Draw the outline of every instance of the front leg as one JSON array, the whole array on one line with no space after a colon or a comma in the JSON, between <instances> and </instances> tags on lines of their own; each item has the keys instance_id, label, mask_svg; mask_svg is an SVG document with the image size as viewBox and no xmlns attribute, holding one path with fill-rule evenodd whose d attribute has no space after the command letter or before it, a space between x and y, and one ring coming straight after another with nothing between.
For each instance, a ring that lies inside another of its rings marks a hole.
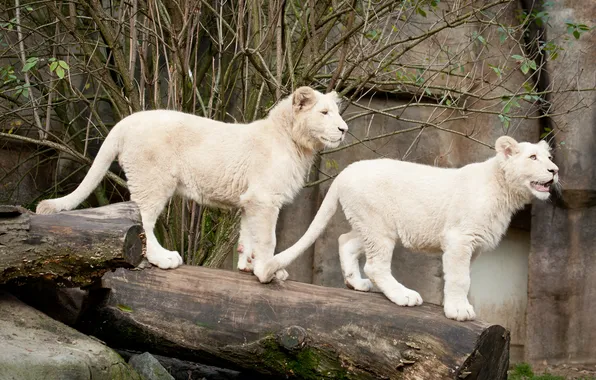
<instances>
[{"instance_id":1,"label":"front leg","mask_svg":"<svg viewBox=\"0 0 596 380\"><path fill-rule=\"evenodd\" d=\"M243 220L245 224L247 233L247 238L252 244L250 253L246 253L246 246L244 246L244 251L243 256L245 256L248 264L250 265L251 271L255 260L268 260L273 259L276 242L275 230L279 212L279 208L270 206L265 206L261 204L252 204L249 206L245 206L244 216ZM288 275L286 271L282 269L276 272L276 277L281 280L287 279Z\"/></svg>"},{"instance_id":2,"label":"front leg","mask_svg":"<svg viewBox=\"0 0 596 380\"><path fill-rule=\"evenodd\" d=\"M252 258L253 252L253 244L247 222L246 212L243 209L241 216L240 229L240 233L239 237L237 250L238 254L238 259L237 268L238 270L251 273L253 270Z\"/></svg>"},{"instance_id":3,"label":"front leg","mask_svg":"<svg viewBox=\"0 0 596 380\"><path fill-rule=\"evenodd\" d=\"M470 267L473 250L473 244L458 233L452 231L449 236L445 245L445 251L442 258L445 284L444 287L444 311L447 318L454 319L459 321L474 320L476 317L473 306L468 302L468 294L471 282L470 275Z\"/></svg>"}]
</instances>

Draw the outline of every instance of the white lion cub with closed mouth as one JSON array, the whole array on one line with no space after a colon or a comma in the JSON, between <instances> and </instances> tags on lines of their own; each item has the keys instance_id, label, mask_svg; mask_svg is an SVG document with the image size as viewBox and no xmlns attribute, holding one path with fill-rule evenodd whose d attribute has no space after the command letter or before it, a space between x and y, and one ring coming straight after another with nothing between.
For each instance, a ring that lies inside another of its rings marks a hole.
<instances>
[{"instance_id":1,"label":"white lion cub with closed mouth","mask_svg":"<svg viewBox=\"0 0 596 380\"><path fill-rule=\"evenodd\" d=\"M344 138L348 128L338 109L339 98L335 92L323 94L308 87L300 87L290 96L284 99L271 110L267 118L246 125L226 123L175 111L161 110L139 112L126 117L113 128L106 138L86 177L74 192L64 197L40 202L37 207L37 213L46 214L72 209L85 200L100 182L113 160L117 157L126 175L131 198L139 207L147 240L146 256L149 262L163 269L175 268L182 264L182 259L178 252L166 250L158 242L153 232L155 222L170 198L177 193L209 206L241 208L241 228L239 242L242 253L239 258L238 270L252 271L251 257L257 260L273 257L275 244L275 227L279 211L282 205L290 202L302 187L316 152L326 147L337 147ZM283 270L278 273L279 278L286 278L288 273Z\"/></svg>"},{"instance_id":2,"label":"white lion cub with closed mouth","mask_svg":"<svg viewBox=\"0 0 596 380\"><path fill-rule=\"evenodd\" d=\"M506 231L513 214L535 198L545 200L549 198L550 187L558 182L558 167L552 162L548 144L544 141L534 144L525 142L519 143L509 136L503 136L496 140L496 156L483 162L470 164L458 169L440 168L389 159L370 160L353 163L340 173L332 184L319 210L304 236L297 243L268 261L255 263L254 273L262 283L271 281L274 273L288 265L319 238L340 203L352 228L350 232L339 237L339 251L342 270L347 287L368 292L374 284L394 303L404 306L420 305L423 301L418 293L400 284L391 274L391 260L395 243L399 239L404 246L416 250L443 253L444 289L444 312L447 317L461 321L475 319L475 312L467 297L470 286L470 263L476 253L495 248ZM364 253L366 258L364 270L369 279L362 279L357 259Z\"/></svg>"}]
</instances>

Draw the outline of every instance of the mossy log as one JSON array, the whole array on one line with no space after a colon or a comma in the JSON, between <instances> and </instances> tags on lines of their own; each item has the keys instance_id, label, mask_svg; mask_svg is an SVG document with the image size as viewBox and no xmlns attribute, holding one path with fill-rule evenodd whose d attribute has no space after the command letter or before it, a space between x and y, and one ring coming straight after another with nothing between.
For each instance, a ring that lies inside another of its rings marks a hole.
<instances>
[{"instance_id":1,"label":"mossy log","mask_svg":"<svg viewBox=\"0 0 596 380\"><path fill-rule=\"evenodd\" d=\"M36 279L52 280L62 285L71 287L87 285L100 278L107 271L120 267L135 267L142 261L142 248L140 216L135 203L126 202L103 207L64 212L51 215L39 215L17 206L0 206L0 284L26 282Z\"/></svg>"},{"instance_id":2,"label":"mossy log","mask_svg":"<svg viewBox=\"0 0 596 380\"><path fill-rule=\"evenodd\" d=\"M444 317L442 309L434 304L410 308L396 306L379 293L366 293L293 282L260 284L254 276L215 269L183 266L169 271L152 268L139 271L119 270L105 275L102 280L103 301L83 315L83 331L96 336L115 348L146 351L161 355L239 370L253 378L356 379L506 379L509 352L509 333L504 327L478 322L455 322Z\"/></svg>"}]
</instances>

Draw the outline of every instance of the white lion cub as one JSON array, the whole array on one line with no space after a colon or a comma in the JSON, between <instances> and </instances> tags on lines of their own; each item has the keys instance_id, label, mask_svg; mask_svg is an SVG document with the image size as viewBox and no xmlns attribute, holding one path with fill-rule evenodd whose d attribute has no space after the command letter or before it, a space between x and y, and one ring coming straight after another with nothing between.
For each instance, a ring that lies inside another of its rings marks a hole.
<instances>
[{"instance_id":1,"label":"white lion cub","mask_svg":"<svg viewBox=\"0 0 596 380\"><path fill-rule=\"evenodd\" d=\"M368 292L374 283L393 303L404 306L420 305L423 301L418 293L400 284L391 274L391 260L395 242L398 238L404 246L416 250L443 253L444 287L444 312L447 317L461 321L475 319L475 312L467 297L470 286L470 264L475 253L495 248L509 225L512 215L535 197L542 200L548 199L550 187L558 182L558 168L551 160L548 144L544 141L534 144L525 142L519 143L509 136L503 136L496 140L496 156L483 162L470 164L459 169L440 168L388 159L369 160L353 163L340 173L332 184L319 210L304 236L294 245L268 261L255 263L254 272L261 282L271 281L274 273L288 265L319 238L340 203L352 228L350 232L339 237L339 251L342 270L347 287ZM369 279L361 278L358 261L363 252L366 258L364 270Z\"/></svg>"},{"instance_id":2,"label":"white lion cub","mask_svg":"<svg viewBox=\"0 0 596 380\"><path fill-rule=\"evenodd\" d=\"M236 207L241 209L241 227L239 243L244 247L238 265L239 270L252 271L251 256L255 259L273 257L275 244L275 228L280 206L290 202L301 188L316 152L326 147L337 147L343 139L348 128L338 109L339 98L335 92L324 95L308 87L300 87L271 110L267 118L246 125L226 123L179 112L166 110L144 111L133 114L120 121L107 136L87 175L75 191L65 197L39 202L36 213L45 214L72 209L84 200L100 182L113 160L117 157L126 175L132 199L139 207L147 240L147 260L161 268L175 268L182 264L182 259L178 252L166 250L158 242L153 232L155 222L172 195L178 193L205 205L219 207ZM283 269L277 276L284 279L287 274Z\"/></svg>"}]
</instances>

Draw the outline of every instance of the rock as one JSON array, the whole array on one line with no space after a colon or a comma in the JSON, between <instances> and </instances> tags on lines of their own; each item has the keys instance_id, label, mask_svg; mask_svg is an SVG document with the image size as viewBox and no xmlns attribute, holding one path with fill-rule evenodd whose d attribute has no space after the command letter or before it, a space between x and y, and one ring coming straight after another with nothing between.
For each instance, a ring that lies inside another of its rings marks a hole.
<instances>
[{"instance_id":1,"label":"rock","mask_svg":"<svg viewBox=\"0 0 596 380\"><path fill-rule=\"evenodd\" d=\"M251 379L250 375L244 374L238 371L230 369L216 367L170 357L153 354L152 356L158 360L169 373L177 380L232 380ZM129 358L138 354L128 350L116 350L124 359Z\"/></svg>"},{"instance_id":2,"label":"rock","mask_svg":"<svg viewBox=\"0 0 596 380\"><path fill-rule=\"evenodd\" d=\"M0 292L0 379L9 380L63 379L74 380L141 380L140 376L115 352L100 342L77 331L53 319L23 303L8 293Z\"/></svg>"},{"instance_id":3,"label":"rock","mask_svg":"<svg viewBox=\"0 0 596 380\"><path fill-rule=\"evenodd\" d=\"M174 377L169 374L167 370L163 367L157 359L149 353L147 352L141 354L135 355L130 358L129 363L145 380L174 380Z\"/></svg>"}]
</instances>

